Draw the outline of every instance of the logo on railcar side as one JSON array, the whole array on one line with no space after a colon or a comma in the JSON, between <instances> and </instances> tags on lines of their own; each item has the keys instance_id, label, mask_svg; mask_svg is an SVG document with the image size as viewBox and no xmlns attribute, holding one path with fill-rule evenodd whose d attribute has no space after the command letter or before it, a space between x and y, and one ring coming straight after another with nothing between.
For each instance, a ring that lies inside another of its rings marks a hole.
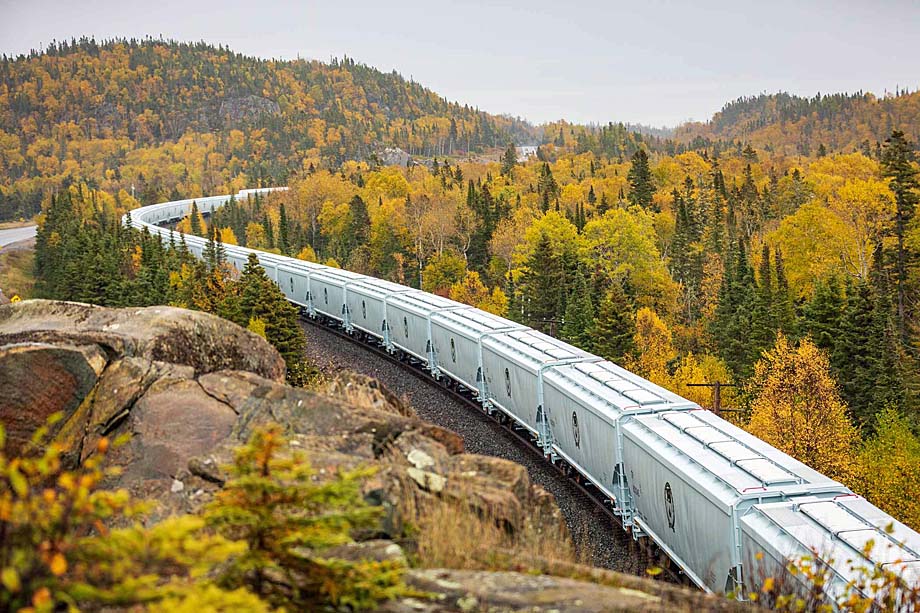
<instances>
[{"instance_id":1,"label":"logo on railcar side","mask_svg":"<svg viewBox=\"0 0 920 613\"><path fill-rule=\"evenodd\" d=\"M578 420L577 413L573 410L572 417L573 435L576 448L580 448L580 433Z\"/></svg>"},{"instance_id":2,"label":"logo on railcar side","mask_svg":"<svg viewBox=\"0 0 920 613\"><path fill-rule=\"evenodd\" d=\"M667 515L668 525L671 530L675 532L675 525L676 517L672 489L668 481L666 483L664 489L665 506Z\"/></svg>"}]
</instances>

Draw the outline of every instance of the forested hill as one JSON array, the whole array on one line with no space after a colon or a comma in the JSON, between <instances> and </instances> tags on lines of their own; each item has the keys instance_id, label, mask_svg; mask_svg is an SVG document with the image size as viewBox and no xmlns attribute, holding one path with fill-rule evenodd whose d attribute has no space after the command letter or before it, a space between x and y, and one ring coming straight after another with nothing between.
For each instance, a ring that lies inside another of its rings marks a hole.
<instances>
[{"instance_id":1,"label":"forested hill","mask_svg":"<svg viewBox=\"0 0 920 613\"><path fill-rule=\"evenodd\" d=\"M883 142L894 128L900 129L914 142L920 141L920 92L907 93L879 98L870 93L859 92L854 94L817 95L811 99L782 93L741 98L728 103L706 123L689 123L675 130L675 138L679 141L697 147L720 141L725 142L732 141L750 143L755 147L792 155L818 155L822 146L826 152L850 152L861 150L867 155L875 151L877 144Z\"/></svg>"},{"instance_id":2,"label":"forested hill","mask_svg":"<svg viewBox=\"0 0 920 613\"><path fill-rule=\"evenodd\" d=\"M203 43L189 44L158 40L114 40L101 43L86 39L51 45L46 51L0 60L0 213L32 214L37 211L41 195L74 177L94 180L111 192L134 184L146 201L178 194L192 196L228 188L235 179L240 185L255 186L262 177L283 183L290 168L299 168L305 159L334 166L348 159L366 159L382 146L398 146L415 155L440 155L503 146L510 140L527 141L534 139L534 128L523 122L452 102L394 72L384 73L348 58L330 62L261 60Z\"/></svg>"}]
</instances>

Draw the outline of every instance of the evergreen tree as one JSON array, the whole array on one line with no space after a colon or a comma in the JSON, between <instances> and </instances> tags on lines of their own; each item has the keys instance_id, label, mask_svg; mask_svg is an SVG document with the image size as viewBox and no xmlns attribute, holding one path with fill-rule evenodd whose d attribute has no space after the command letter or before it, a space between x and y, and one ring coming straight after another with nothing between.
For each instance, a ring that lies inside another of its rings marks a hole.
<instances>
[{"instance_id":1,"label":"evergreen tree","mask_svg":"<svg viewBox=\"0 0 920 613\"><path fill-rule=\"evenodd\" d=\"M505 292L508 300L507 317L515 322L523 323L523 304L520 298L520 294L515 284L513 274L509 272L506 276L506 281Z\"/></svg>"},{"instance_id":2,"label":"evergreen tree","mask_svg":"<svg viewBox=\"0 0 920 613\"><path fill-rule=\"evenodd\" d=\"M204 259L209 271L212 272L220 268L225 261L225 250L221 241L220 232L216 224L212 224L209 234L209 236L204 255Z\"/></svg>"},{"instance_id":3,"label":"evergreen tree","mask_svg":"<svg viewBox=\"0 0 920 613\"><path fill-rule=\"evenodd\" d=\"M65 267L69 258L68 248L78 233L80 224L68 190L51 195L50 204L45 213L45 219L39 226L36 233L35 262L36 286L37 294L42 297L58 299L64 298L60 291L65 279Z\"/></svg>"},{"instance_id":4,"label":"evergreen tree","mask_svg":"<svg viewBox=\"0 0 920 613\"><path fill-rule=\"evenodd\" d=\"M545 233L541 233L539 240L533 253L527 261L522 286L522 295L526 323L543 332L550 333L559 313L558 309L564 289L564 272L560 260L553 252L552 245L549 238Z\"/></svg>"},{"instance_id":5,"label":"evergreen tree","mask_svg":"<svg viewBox=\"0 0 920 613\"><path fill-rule=\"evenodd\" d=\"M749 142L744 148L742 152L742 159L749 163L755 163L759 160L757 154L750 144Z\"/></svg>"},{"instance_id":6,"label":"evergreen tree","mask_svg":"<svg viewBox=\"0 0 920 613\"><path fill-rule=\"evenodd\" d=\"M576 271L565 311L565 319L561 334L562 339L587 351L592 351L592 335L594 323L594 308L585 274L580 269Z\"/></svg>"},{"instance_id":7,"label":"evergreen tree","mask_svg":"<svg viewBox=\"0 0 920 613\"><path fill-rule=\"evenodd\" d=\"M675 189L673 193L676 211L675 231L671 247L671 269L673 278L682 285L684 301L684 315L688 321L693 321L698 314L699 308L700 287L703 279L703 258L702 247L698 241L699 237L693 220L690 214L687 199Z\"/></svg>"},{"instance_id":8,"label":"evergreen tree","mask_svg":"<svg viewBox=\"0 0 920 613\"><path fill-rule=\"evenodd\" d=\"M195 201L193 201L191 207L190 215L191 233L196 236L203 236L203 227L202 229L199 210Z\"/></svg>"},{"instance_id":9,"label":"evergreen tree","mask_svg":"<svg viewBox=\"0 0 920 613\"><path fill-rule=\"evenodd\" d=\"M744 179L741 186L737 191L733 191L733 195L740 209L741 217L741 229L746 240L750 239L762 226L763 218L759 201L760 195L753 178L753 174L751 166L747 165L744 170Z\"/></svg>"},{"instance_id":10,"label":"evergreen tree","mask_svg":"<svg viewBox=\"0 0 920 613\"><path fill-rule=\"evenodd\" d=\"M886 141L881 160L884 176L891 179L889 186L895 197L896 211L893 231L897 240L895 261L896 269L896 301L898 330L902 339L907 340L907 289L909 261L910 257L905 244L905 237L909 223L913 219L920 196L917 191L920 186L913 164L915 157L912 146L901 131L895 130Z\"/></svg>"},{"instance_id":11,"label":"evergreen tree","mask_svg":"<svg viewBox=\"0 0 920 613\"><path fill-rule=\"evenodd\" d=\"M649 159L647 154L644 149L638 149L631 158L631 166L627 176L627 180L630 186L630 190L628 195L629 201L632 205L641 207L645 209L658 211L653 206L653 196L656 190L655 189L650 169Z\"/></svg>"},{"instance_id":12,"label":"evergreen tree","mask_svg":"<svg viewBox=\"0 0 920 613\"><path fill-rule=\"evenodd\" d=\"M873 415L874 388L879 384L880 368L884 350L885 330L878 327L884 323L875 316L874 302L871 288L867 282L860 281L855 286L851 285L848 290L845 310L840 324L840 335L836 340L832 363L840 383L841 394L848 404L853 415L858 423L866 424Z\"/></svg>"},{"instance_id":13,"label":"evergreen tree","mask_svg":"<svg viewBox=\"0 0 920 613\"><path fill-rule=\"evenodd\" d=\"M725 245L726 221L724 178L716 160L713 164L710 189L711 197L710 207L706 216L707 223L703 233L707 252L722 254Z\"/></svg>"},{"instance_id":14,"label":"evergreen tree","mask_svg":"<svg viewBox=\"0 0 920 613\"><path fill-rule=\"evenodd\" d=\"M819 280L816 284L813 296L803 308L802 332L810 336L815 345L832 356L832 365L839 371L838 365L835 360L835 346L841 334L841 321L845 306L839 283L836 277L832 276L825 280Z\"/></svg>"},{"instance_id":15,"label":"evergreen tree","mask_svg":"<svg viewBox=\"0 0 920 613\"><path fill-rule=\"evenodd\" d=\"M632 303L620 282L614 281L605 297L600 304L591 334L594 352L598 355L614 362L622 364L635 353L635 343L634 339L636 330Z\"/></svg>"},{"instance_id":16,"label":"evergreen tree","mask_svg":"<svg viewBox=\"0 0 920 613\"><path fill-rule=\"evenodd\" d=\"M610 208L609 202L606 193L603 193L597 208L597 216L603 216Z\"/></svg>"},{"instance_id":17,"label":"evergreen tree","mask_svg":"<svg viewBox=\"0 0 920 613\"><path fill-rule=\"evenodd\" d=\"M781 250L777 247L775 253L775 271L776 285L773 300L775 328L780 330L790 337L795 337L796 331L796 317L787 279Z\"/></svg>"},{"instance_id":18,"label":"evergreen tree","mask_svg":"<svg viewBox=\"0 0 920 613\"><path fill-rule=\"evenodd\" d=\"M266 245L264 246L269 250L274 249L276 245L273 227L269 215L265 214L262 220L262 223L264 231Z\"/></svg>"},{"instance_id":19,"label":"evergreen tree","mask_svg":"<svg viewBox=\"0 0 920 613\"><path fill-rule=\"evenodd\" d=\"M289 255L292 253L291 249L289 221L287 217L285 204L283 202L280 204L279 215L279 222L278 233L279 235L278 246L282 253L282 254Z\"/></svg>"},{"instance_id":20,"label":"evergreen tree","mask_svg":"<svg viewBox=\"0 0 920 613\"><path fill-rule=\"evenodd\" d=\"M736 244L727 260L714 317L709 329L720 357L724 360L736 379L743 379L750 375L759 348L752 345L750 341L752 322L751 318L756 294L753 270L749 265L743 244Z\"/></svg>"},{"instance_id":21,"label":"evergreen tree","mask_svg":"<svg viewBox=\"0 0 920 613\"><path fill-rule=\"evenodd\" d=\"M287 364L289 381L295 377L304 361L304 352L306 344L305 336L299 324L299 314L297 308L289 302L275 283L268 277L255 254L250 253L246 266L240 278L239 300L232 312L228 313L230 319L244 327L248 327L251 320L258 319L264 322L266 338L281 354Z\"/></svg>"},{"instance_id":22,"label":"evergreen tree","mask_svg":"<svg viewBox=\"0 0 920 613\"><path fill-rule=\"evenodd\" d=\"M550 201L559 195L560 189L556 180L548 163L543 163L540 167L537 186L537 190L543 196L543 200L547 209Z\"/></svg>"},{"instance_id":23,"label":"evergreen tree","mask_svg":"<svg viewBox=\"0 0 920 613\"><path fill-rule=\"evenodd\" d=\"M565 142L564 135L562 126L560 126L558 134L554 141L554 145L557 147L565 147Z\"/></svg>"},{"instance_id":24,"label":"evergreen tree","mask_svg":"<svg viewBox=\"0 0 920 613\"><path fill-rule=\"evenodd\" d=\"M350 533L355 530L372 530L379 524L380 512L362 497L362 483L372 471L358 470L337 472L331 479L318 479L302 451L290 445L278 424L255 431L247 445L235 450L232 464L228 466L228 480L204 511L208 525L230 538L244 542L246 548L221 568L223 584L242 585L274 606L286 610L371 609L380 601L390 600L406 592L401 580L402 564L367 560L351 562L322 556L325 549L351 541Z\"/></svg>"},{"instance_id":25,"label":"evergreen tree","mask_svg":"<svg viewBox=\"0 0 920 613\"><path fill-rule=\"evenodd\" d=\"M501 174L511 180L513 177L513 170L517 163L516 149L513 143L509 143L502 157Z\"/></svg>"},{"instance_id":26,"label":"evergreen tree","mask_svg":"<svg viewBox=\"0 0 920 613\"><path fill-rule=\"evenodd\" d=\"M349 203L351 215L351 234L355 246L366 245L369 240L371 223L368 212L366 203L359 195L355 195Z\"/></svg>"},{"instance_id":27,"label":"evergreen tree","mask_svg":"<svg viewBox=\"0 0 920 613\"><path fill-rule=\"evenodd\" d=\"M759 358L759 353L773 346L776 327L774 317L773 290L772 272L769 246L763 244L762 256L759 268L759 277L757 285L751 322L751 335L750 340L754 355Z\"/></svg>"}]
</instances>

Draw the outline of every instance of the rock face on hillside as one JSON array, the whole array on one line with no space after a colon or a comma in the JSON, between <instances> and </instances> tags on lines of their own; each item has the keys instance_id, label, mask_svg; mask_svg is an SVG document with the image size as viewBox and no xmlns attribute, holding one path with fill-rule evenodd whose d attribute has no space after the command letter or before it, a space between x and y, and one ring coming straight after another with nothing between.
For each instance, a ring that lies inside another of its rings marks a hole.
<instances>
[{"instance_id":1,"label":"rock face on hillside","mask_svg":"<svg viewBox=\"0 0 920 613\"><path fill-rule=\"evenodd\" d=\"M218 114L226 123L235 124L245 121L257 119L264 115L276 115L280 113L280 107L277 102L259 96L250 95L241 97L229 97L221 102Z\"/></svg>"},{"instance_id":2,"label":"rock face on hillside","mask_svg":"<svg viewBox=\"0 0 920 613\"><path fill-rule=\"evenodd\" d=\"M531 483L526 469L506 460L463 453L463 442L456 434L417 419L412 409L375 382L355 376L338 380L330 387L335 397L284 385L284 364L278 353L260 337L213 315L165 307L111 309L74 303L29 301L0 307L0 417L15 451L49 415L62 410L65 416L52 433L65 449L65 460L76 466L95 451L99 437L130 433L130 442L110 452L108 459L124 469L108 486L121 487L156 504L150 520L199 509L226 480L221 467L230 461L233 448L246 441L257 427L273 422L286 426L292 444L308 452L318 475L332 475L337 469L371 465L379 469L365 485L364 496L385 509L383 527L368 541L349 546L340 555L386 559L405 555L392 540L403 537L406 525L430 501L462 501L478 515L500 523L509 533L522 530L526 522L563 527L561 515L551 496ZM664 604L660 596L621 587L601 587L568 579L519 574L413 569L406 580L421 591L439 594L437 598L386 603L387 611L553 610L564 611L640 610Z\"/></svg>"}]
</instances>

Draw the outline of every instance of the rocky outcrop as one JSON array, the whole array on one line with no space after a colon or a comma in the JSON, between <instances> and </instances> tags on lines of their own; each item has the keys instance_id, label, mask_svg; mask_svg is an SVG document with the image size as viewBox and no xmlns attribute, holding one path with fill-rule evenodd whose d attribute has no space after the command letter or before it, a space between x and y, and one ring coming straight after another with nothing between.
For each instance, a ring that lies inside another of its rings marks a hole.
<instances>
[{"instance_id":1,"label":"rocky outcrop","mask_svg":"<svg viewBox=\"0 0 920 613\"><path fill-rule=\"evenodd\" d=\"M63 447L65 460L75 465L94 454L99 438L130 434L129 442L110 451L107 459L123 469L107 483L154 503L151 522L172 514L198 510L226 480L222 467L230 461L233 450L263 424L279 423L287 429L291 445L307 452L319 479L339 470L371 465L378 470L364 483L364 498L384 508L383 525L365 540L339 548L334 555L347 559L405 560L407 526L436 504L465 510L465 516L502 527L503 533L514 534L536 525L565 531L563 519L551 496L532 483L524 467L502 459L465 454L460 436L419 419L407 404L374 381L355 376L345 376L329 384L329 394L289 387L283 383L284 364L277 352L260 337L215 316L166 307L114 309L51 301L29 301L0 307L0 416L14 449L23 445L50 414L61 412L64 417L51 433ZM406 580L427 598L386 603L386 611L615 611L665 607L662 596L628 586L601 586L573 579L514 573L412 569Z\"/></svg>"},{"instance_id":2,"label":"rocky outcrop","mask_svg":"<svg viewBox=\"0 0 920 613\"><path fill-rule=\"evenodd\" d=\"M65 302L29 301L0 307L0 416L14 445L21 446L52 412L65 414L53 434L65 449L65 457L74 464L85 460L95 451L99 438L130 434L128 443L110 452L110 460L123 467L120 476L108 484L158 502L154 517L197 509L224 480L220 467L230 460L233 448L249 439L254 430L271 422L286 425L293 444L308 452L321 475L372 463L379 469L367 485L366 496L387 509L383 532L392 538L401 535L411 514L437 498L461 503L504 524L510 532L519 529L534 508L546 512L541 521L561 523L561 517L541 489L531 484L526 469L508 461L464 454L460 436L419 419L408 405L373 380L351 374L330 382L327 395L283 385L284 364L277 352L260 337L219 318L207 314L166 307L112 309Z\"/></svg>"},{"instance_id":3,"label":"rocky outcrop","mask_svg":"<svg viewBox=\"0 0 920 613\"><path fill-rule=\"evenodd\" d=\"M31 300L0 308L0 343L35 342L78 345L98 345L110 358L131 357L192 367L197 374L226 369L244 370L275 381L283 381L285 364L275 350L260 337L220 318L203 313L170 307L158 307L114 309L67 302Z\"/></svg>"},{"instance_id":4,"label":"rocky outcrop","mask_svg":"<svg viewBox=\"0 0 920 613\"><path fill-rule=\"evenodd\" d=\"M468 613L486 611L493 613L607 613L633 611L662 611L688 613L698 613L714 611L752 613L756 608L721 597L688 590L661 583L653 583L646 579L634 578L606 571L599 571L588 581L589 569L581 566L580 578L528 573L445 569L412 569L407 576L407 584L421 592L435 595L429 599L406 599L385 604L380 610L389 613Z\"/></svg>"},{"instance_id":5,"label":"rocky outcrop","mask_svg":"<svg viewBox=\"0 0 920 613\"><path fill-rule=\"evenodd\" d=\"M30 439L33 432L47 421L52 414L59 412L72 413L94 387L107 362L106 354L96 345L55 344L40 342L21 342L0 345L0 420L6 429L12 449L17 451Z\"/></svg>"},{"instance_id":6,"label":"rocky outcrop","mask_svg":"<svg viewBox=\"0 0 920 613\"><path fill-rule=\"evenodd\" d=\"M386 147L376 152L375 154L380 164L387 166L397 166L406 167L410 160L410 155L405 151L397 147Z\"/></svg>"},{"instance_id":7,"label":"rocky outcrop","mask_svg":"<svg viewBox=\"0 0 920 613\"><path fill-rule=\"evenodd\" d=\"M245 121L257 119L265 115L276 115L280 113L280 107L277 102L266 98L254 95L238 97L228 97L221 102L218 114L227 124L237 124Z\"/></svg>"},{"instance_id":8,"label":"rocky outcrop","mask_svg":"<svg viewBox=\"0 0 920 613\"><path fill-rule=\"evenodd\" d=\"M412 572L409 579L411 585L423 591L440 594L440 598L431 603L419 602L420 607L413 609L406 607L406 603L391 603L383 609L390 611L470 612L479 611L530 611L551 610L560 613L584 613L617 611L662 610L662 600L657 596L633 589L598 585L572 579L542 575L527 575L522 573L435 569L420 569Z\"/></svg>"},{"instance_id":9,"label":"rocky outcrop","mask_svg":"<svg viewBox=\"0 0 920 613\"><path fill-rule=\"evenodd\" d=\"M118 432L132 432L132 442L120 451L128 469L124 480L167 480L184 468L189 456L205 452L227 435L237 418L233 411L204 392L195 377L225 369L241 369L275 382L283 381L284 361L263 338L208 314L167 307L112 309L72 303L35 300L0 306L0 416L15 452L50 415L61 411L65 416L53 433L66 443L66 456L74 461L84 459L98 437Z\"/></svg>"}]
</instances>

